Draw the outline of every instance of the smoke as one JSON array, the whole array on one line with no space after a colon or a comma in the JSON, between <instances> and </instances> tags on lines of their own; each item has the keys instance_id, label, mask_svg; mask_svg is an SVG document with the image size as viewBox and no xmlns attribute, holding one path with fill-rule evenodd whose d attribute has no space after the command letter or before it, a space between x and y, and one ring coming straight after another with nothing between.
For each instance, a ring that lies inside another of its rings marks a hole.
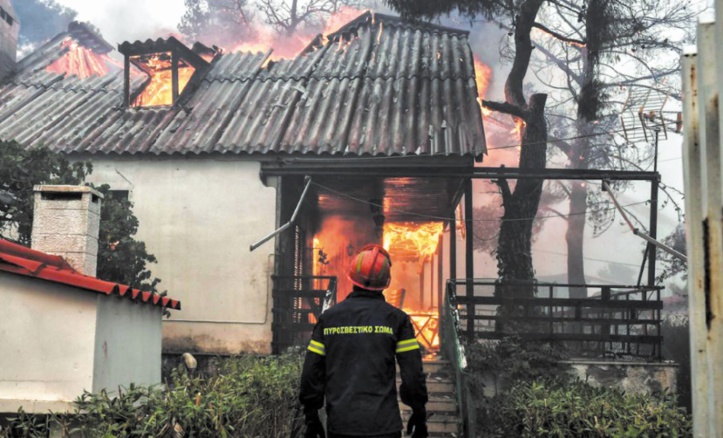
<instances>
[{"instance_id":1,"label":"smoke","mask_svg":"<svg viewBox=\"0 0 723 438\"><path fill-rule=\"evenodd\" d=\"M84 0L55 0L60 4L78 11L77 20L82 21L88 21L99 28L104 38L113 45L127 41L144 40L151 38L167 37L171 34L177 33L177 25L184 11L184 0L157 0L153 1L139 0L128 0L121 2L114 0L95 0L91 2Z\"/></svg>"}]
</instances>

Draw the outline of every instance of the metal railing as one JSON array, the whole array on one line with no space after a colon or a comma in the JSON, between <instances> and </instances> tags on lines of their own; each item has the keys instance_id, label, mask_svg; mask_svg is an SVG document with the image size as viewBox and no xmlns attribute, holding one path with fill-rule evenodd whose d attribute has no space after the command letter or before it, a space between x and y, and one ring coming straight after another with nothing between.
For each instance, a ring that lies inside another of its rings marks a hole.
<instances>
[{"instance_id":1,"label":"metal railing","mask_svg":"<svg viewBox=\"0 0 723 438\"><path fill-rule=\"evenodd\" d=\"M455 375L457 405L459 410L462 428L462 436L469 437L476 437L475 424L475 410L467 380L466 370L467 365L464 348L460 340L460 318L454 289L448 280L447 291L441 311L441 323L440 327L441 345L441 352L450 363Z\"/></svg>"},{"instance_id":2,"label":"metal railing","mask_svg":"<svg viewBox=\"0 0 723 438\"><path fill-rule=\"evenodd\" d=\"M547 283L531 282L499 282L494 280L474 279L449 280L447 288L450 304L456 306L460 313L459 335L471 339L499 339L513 331L524 340L559 342L570 348L573 353L585 356L627 355L661 359L662 338L660 329L662 304L660 297L662 287ZM461 296L457 294L457 287L467 288L468 280L472 282L473 296ZM569 298L570 292L574 290L585 298Z\"/></svg>"},{"instance_id":3,"label":"metal railing","mask_svg":"<svg viewBox=\"0 0 723 438\"><path fill-rule=\"evenodd\" d=\"M272 350L277 355L292 346L301 345L308 343L314 325L323 311L336 304L337 294L337 276L272 276L273 284L272 299L273 297Z\"/></svg>"}]
</instances>

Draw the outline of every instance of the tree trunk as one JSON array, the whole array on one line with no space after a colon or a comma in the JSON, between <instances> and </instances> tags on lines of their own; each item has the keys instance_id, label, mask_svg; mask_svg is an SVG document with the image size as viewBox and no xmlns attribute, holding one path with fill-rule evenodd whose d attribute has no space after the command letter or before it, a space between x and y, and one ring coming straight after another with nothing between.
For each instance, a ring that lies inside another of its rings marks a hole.
<instances>
[{"instance_id":1,"label":"tree trunk","mask_svg":"<svg viewBox=\"0 0 723 438\"><path fill-rule=\"evenodd\" d=\"M515 27L515 56L512 67L505 83L505 93L506 103L514 111L505 111L523 121L519 169L541 169L546 167L547 127L544 113L547 94L536 94L531 96L528 103L524 102L523 81L528 68L533 48L531 40L531 32L538 12L544 0L526 0L521 4ZM507 181L502 179L498 181L502 194L504 213L501 224L497 250L498 274L500 283L515 281L531 282L534 278L534 271L531 254L531 243L533 219L536 215L542 190L543 180L523 179L516 181L514 192L511 191ZM532 296L534 292L531 286L509 290L496 290L496 294L510 297L525 296Z\"/></svg>"},{"instance_id":2,"label":"tree trunk","mask_svg":"<svg viewBox=\"0 0 723 438\"><path fill-rule=\"evenodd\" d=\"M568 226L566 234L568 283L573 284L585 284L586 281L584 267L584 233L586 222L587 197L588 195L586 184L576 180L571 187L569 198L569 210L571 214L567 219ZM570 298L586 298L586 290L582 287L574 287L570 289Z\"/></svg>"},{"instance_id":3,"label":"tree trunk","mask_svg":"<svg viewBox=\"0 0 723 438\"><path fill-rule=\"evenodd\" d=\"M519 179L512 193L506 180L502 179L498 183L502 191L504 212L500 229L497 254L498 266L498 276L501 283L510 285L496 292L507 297L531 297L535 293L531 283L534 278L534 271L531 254L531 244L532 230L542 191L543 179ZM519 169L537 169L546 168L547 128L544 116L544 108L547 94L534 94L530 99L525 119L526 125L523 130ZM524 284L511 285L520 282Z\"/></svg>"},{"instance_id":4,"label":"tree trunk","mask_svg":"<svg viewBox=\"0 0 723 438\"><path fill-rule=\"evenodd\" d=\"M599 61L600 31L595 14L599 12L604 0L591 0L590 6L586 13L586 37L587 45L581 49L582 67L582 73L580 77L580 91L578 96L576 121L578 138L573 151L568 155L573 169L588 169L592 158L592 152L591 137L595 130L595 125L591 122L597 119L601 101L600 91L593 87L596 77L596 72ZM568 225L566 236L567 251L568 282L572 284L586 284L584 266L584 234L587 217L587 187L582 181L575 181L570 191ZM570 288L570 298L585 298L587 294L585 287Z\"/></svg>"}]
</instances>

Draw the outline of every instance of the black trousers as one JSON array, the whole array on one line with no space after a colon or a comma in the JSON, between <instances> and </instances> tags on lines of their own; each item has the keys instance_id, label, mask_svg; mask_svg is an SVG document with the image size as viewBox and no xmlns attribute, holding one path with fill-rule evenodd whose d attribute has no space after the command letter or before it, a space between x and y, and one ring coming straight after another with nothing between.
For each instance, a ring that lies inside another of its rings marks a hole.
<instances>
[{"instance_id":1,"label":"black trousers","mask_svg":"<svg viewBox=\"0 0 723 438\"><path fill-rule=\"evenodd\" d=\"M381 435L368 436L362 437L356 436L340 435L329 432L327 436L329 438L401 438L402 434L401 431L396 433Z\"/></svg>"}]
</instances>

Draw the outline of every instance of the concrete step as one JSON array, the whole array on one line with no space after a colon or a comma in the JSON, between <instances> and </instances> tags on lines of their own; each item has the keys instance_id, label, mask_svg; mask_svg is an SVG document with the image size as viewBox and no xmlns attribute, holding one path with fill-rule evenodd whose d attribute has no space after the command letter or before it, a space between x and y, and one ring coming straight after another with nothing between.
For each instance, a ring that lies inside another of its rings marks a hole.
<instances>
[{"instance_id":1,"label":"concrete step","mask_svg":"<svg viewBox=\"0 0 723 438\"><path fill-rule=\"evenodd\" d=\"M426 382L429 395L429 400L426 406L428 417L427 424L430 438L458 438L460 429L457 405L457 400L455 394L456 388L452 369L448 361L435 358L431 360L424 360L423 365L424 371L427 376ZM409 407L400 402L400 409L405 426L412 412ZM397 386L401 383L399 373L397 373Z\"/></svg>"},{"instance_id":2,"label":"concrete step","mask_svg":"<svg viewBox=\"0 0 723 438\"><path fill-rule=\"evenodd\" d=\"M427 412L433 412L443 414L457 414L457 403L455 398L450 396L448 397L430 397L426 405ZM399 405L401 411L403 412L407 411L411 412L411 408L408 406L400 402Z\"/></svg>"},{"instance_id":3,"label":"concrete step","mask_svg":"<svg viewBox=\"0 0 723 438\"><path fill-rule=\"evenodd\" d=\"M457 434L460 428L458 417L455 415L442 415L431 412L428 411L427 427L430 434ZM403 411L402 416L403 424L406 426L408 419L411 414L410 412L404 413Z\"/></svg>"},{"instance_id":4,"label":"concrete step","mask_svg":"<svg viewBox=\"0 0 723 438\"><path fill-rule=\"evenodd\" d=\"M450 365L448 361L439 359L433 360L427 360L423 361L423 368L426 373L431 374L439 372L446 369L450 369Z\"/></svg>"},{"instance_id":5,"label":"concrete step","mask_svg":"<svg viewBox=\"0 0 723 438\"><path fill-rule=\"evenodd\" d=\"M423 360L423 369L426 374L447 373L447 374L451 372L451 366L447 360L439 359L432 360ZM399 368L397 363L397 373L399 372Z\"/></svg>"},{"instance_id":6,"label":"concrete step","mask_svg":"<svg viewBox=\"0 0 723 438\"><path fill-rule=\"evenodd\" d=\"M438 380L427 379L426 384L429 395L445 395L454 394L455 390L455 386L453 382L449 380L442 381ZM397 382L397 387L398 389L401 382L399 379Z\"/></svg>"}]
</instances>

